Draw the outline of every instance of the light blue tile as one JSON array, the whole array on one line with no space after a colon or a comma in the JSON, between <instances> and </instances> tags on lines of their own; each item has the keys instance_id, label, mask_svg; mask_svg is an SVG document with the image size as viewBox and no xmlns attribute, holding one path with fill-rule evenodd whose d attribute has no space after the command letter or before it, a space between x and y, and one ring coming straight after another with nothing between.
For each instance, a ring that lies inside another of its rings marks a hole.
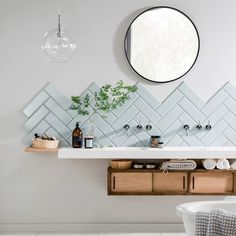
<instances>
[{"instance_id":1,"label":"light blue tile","mask_svg":"<svg viewBox=\"0 0 236 236\"><path fill-rule=\"evenodd\" d=\"M189 125L190 129L194 129L198 123L194 120L193 119L193 118L186 113L185 112L181 114L178 118L181 122L183 125Z\"/></svg>"},{"instance_id":2,"label":"light blue tile","mask_svg":"<svg viewBox=\"0 0 236 236\"><path fill-rule=\"evenodd\" d=\"M165 114L167 113L183 98L183 94L181 93L177 90L176 90L170 94L160 105L156 110L157 113L161 116L167 115Z\"/></svg>"},{"instance_id":3,"label":"light blue tile","mask_svg":"<svg viewBox=\"0 0 236 236\"><path fill-rule=\"evenodd\" d=\"M203 123L203 124L207 125L205 124L208 124L208 121L210 121L210 124L214 126L214 125L226 115L228 111L224 105L219 105L221 106L217 107L217 109L207 117Z\"/></svg>"},{"instance_id":4,"label":"light blue tile","mask_svg":"<svg viewBox=\"0 0 236 236\"><path fill-rule=\"evenodd\" d=\"M231 112L235 115L236 115L236 101L234 101L230 96L224 103L225 105L229 110Z\"/></svg>"},{"instance_id":5,"label":"light blue tile","mask_svg":"<svg viewBox=\"0 0 236 236\"><path fill-rule=\"evenodd\" d=\"M139 141L139 143L138 141L135 145L135 147L144 147L143 143Z\"/></svg>"},{"instance_id":6,"label":"light blue tile","mask_svg":"<svg viewBox=\"0 0 236 236\"><path fill-rule=\"evenodd\" d=\"M79 113L75 110L71 110L69 107L67 110L66 108L66 112L73 118L77 116L78 114Z\"/></svg>"},{"instance_id":7,"label":"light blue tile","mask_svg":"<svg viewBox=\"0 0 236 236\"><path fill-rule=\"evenodd\" d=\"M204 104L204 103L202 99L188 86L187 85L186 83L181 83L181 84L178 88L184 95L187 99L189 99L199 110Z\"/></svg>"},{"instance_id":8,"label":"light blue tile","mask_svg":"<svg viewBox=\"0 0 236 236\"><path fill-rule=\"evenodd\" d=\"M122 115L135 101L138 97L139 96L135 93L133 93L129 95L130 97L130 99L124 103L121 107L119 107L115 110L113 111L114 115L118 117Z\"/></svg>"},{"instance_id":9,"label":"light blue tile","mask_svg":"<svg viewBox=\"0 0 236 236\"><path fill-rule=\"evenodd\" d=\"M160 130L156 128L156 127L151 121L150 124L152 126L152 129L149 131L146 130L146 125L148 125L149 124L149 120L141 113L139 113L134 117L134 121L137 123L139 123L140 122L144 129L144 131L146 131L148 135L158 135L160 134Z\"/></svg>"},{"instance_id":10,"label":"light blue tile","mask_svg":"<svg viewBox=\"0 0 236 236\"><path fill-rule=\"evenodd\" d=\"M192 105L194 104L192 103L187 99L185 98L181 100L179 104L184 111L188 113L188 115L189 115L197 122L204 120L205 117L196 106Z\"/></svg>"},{"instance_id":11,"label":"light blue tile","mask_svg":"<svg viewBox=\"0 0 236 236\"><path fill-rule=\"evenodd\" d=\"M112 123L116 121L117 118L112 112L106 113L99 112L98 114L110 125L112 125Z\"/></svg>"},{"instance_id":12,"label":"light blue tile","mask_svg":"<svg viewBox=\"0 0 236 236\"><path fill-rule=\"evenodd\" d=\"M226 92L222 89L220 90L211 98L210 99L203 107L201 111L203 111L201 112L207 116L209 116L217 107L223 103L228 96Z\"/></svg>"},{"instance_id":13,"label":"light blue tile","mask_svg":"<svg viewBox=\"0 0 236 236\"><path fill-rule=\"evenodd\" d=\"M204 145L200 140L195 137L197 136L192 135L190 131L188 137L184 131L181 136L182 138L185 142L186 143L190 146L204 146Z\"/></svg>"},{"instance_id":14,"label":"light blue tile","mask_svg":"<svg viewBox=\"0 0 236 236\"><path fill-rule=\"evenodd\" d=\"M164 143L168 143L168 142L171 138L179 133L181 128L182 128L182 123L178 120L176 120L172 123L171 123L165 131L161 133L161 138Z\"/></svg>"},{"instance_id":15,"label":"light blue tile","mask_svg":"<svg viewBox=\"0 0 236 236\"><path fill-rule=\"evenodd\" d=\"M46 107L51 111L65 124L69 123L72 119L72 118L66 111L53 100L52 99L48 99L46 103L45 104Z\"/></svg>"},{"instance_id":16,"label":"light blue tile","mask_svg":"<svg viewBox=\"0 0 236 236\"><path fill-rule=\"evenodd\" d=\"M120 146L121 144L122 143L126 141L124 140L127 140L129 136L127 134L125 131L126 130L120 129L116 134L112 140L112 141L116 146Z\"/></svg>"},{"instance_id":17,"label":"light blue tile","mask_svg":"<svg viewBox=\"0 0 236 236\"><path fill-rule=\"evenodd\" d=\"M152 129L149 131L146 132L151 136L154 135L161 135L161 131L152 124Z\"/></svg>"},{"instance_id":18,"label":"light blue tile","mask_svg":"<svg viewBox=\"0 0 236 236\"><path fill-rule=\"evenodd\" d=\"M59 143L59 147L65 147L70 146L70 144L71 142L68 143L57 131L56 133L56 130L52 128L50 128L44 133L50 137L54 136L55 137L59 140L60 140Z\"/></svg>"},{"instance_id":19,"label":"light blue tile","mask_svg":"<svg viewBox=\"0 0 236 236\"><path fill-rule=\"evenodd\" d=\"M210 142L210 146L223 146L229 141L222 135L221 135L215 139L211 144Z\"/></svg>"},{"instance_id":20,"label":"light blue tile","mask_svg":"<svg viewBox=\"0 0 236 236\"><path fill-rule=\"evenodd\" d=\"M236 101L236 88L229 82L227 82L224 87L223 87L226 92Z\"/></svg>"},{"instance_id":21,"label":"light blue tile","mask_svg":"<svg viewBox=\"0 0 236 236\"><path fill-rule=\"evenodd\" d=\"M179 146L180 147L189 147L189 143L188 145L187 143L183 141Z\"/></svg>"},{"instance_id":22,"label":"light blue tile","mask_svg":"<svg viewBox=\"0 0 236 236\"><path fill-rule=\"evenodd\" d=\"M162 118L156 125L158 129L160 129L162 133L179 117L183 111L178 105L176 106L163 117ZM180 123L179 120L178 122Z\"/></svg>"},{"instance_id":23,"label":"light blue tile","mask_svg":"<svg viewBox=\"0 0 236 236\"><path fill-rule=\"evenodd\" d=\"M236 116L235 116L230 112L229 112L224 116L224 120L228 123L227 124L230 126L236 131Z\"/></svg>"},{"instance_id":24,"label":"light blue tile","mask_svg":"<svg viewBox=\"0 0 236 236\"><path fill-rule=\"evenodd\" d=\"M70 137L71 133L71 130L68 129L56 116L51 113L44 119L60 134L60 135L66 139Z\"/></svg>"},{"instance_id":25,"label":"light blue tile","mask_svg":"<svg viewBox=\"0 0 236 236\"><path fill-rule=\"evenodd\" d=\"M43 105L44 102L49 98L48 94L44 91L42 90L31 102L27 105L23 111L24 114L28 117L29 117L42 105Z\"/></svg>"},{"instance_id":26,"label":"light blue tile","mask_svg":"<svg viewBox=\"0 0 236 236\"><path fill-rule=\"evenodd\" d=\"M229 141L226 141L228 142L223 145L226 147L234 147L236 146Z\"/></svg>"},{"instance_id":27,"label":"light blue tile","mask_svg":"<svg viewBox=\"0 0 236 236\"><path fill-rule=\"evenodd\" d=\"M179 138L179 135L176 135L168 141L166 145L167 146L180 146L182 144L183 140L180 136Z\"/></svg>"},{"instance_id":28,"label":"light blue tile","mask_svg":"<svg viewBox=\"0 0 236 236\"><path fill-rule=\"evenodd\" d=\"M145 130L145 128L140 130L136 129L136 125L137 127L138 123L132 121L135 124L131 124L131 122L129 124L130 126L134 126L135 128L134 132L133 133L138 140L142 142L141 143L143 144L143 146L149 147L150 143L150 134L148 134Z\"/></svg>"},{"instance_id":29,"label":"light blue tile","mask_svg":"<svg viewBox=\"0 0 236 236\"><path fill-rule=\"evenodd\" d=\"M34 138L34 134L37 133L39 135L41 135L45 133L50 127L50 126L47 122L43 120L44 121L42 121L30 132L25 136L23 137L22 142L27 145L32 145L32 139Z\"/></svg>"},{"instance_id":30,"label":"light blue tile","mask_svg":"<svg viewBox=\"0 0 236 236\"><path fill-rule=\"evenodd\" d=\"M115 130L98 114L96 115L92 115L90 118L91 122L93 120L95 120L95 125L101 132L102 130L102 133L106 135L107 138L112 139L113 139L113 138L116 134Z\"/></svg>"},{"instance_id":31,"label":"light blue tile","mask_svg":"<svg viewBox=\"0 0 236 236\"><path fill-rule=\"evenodd\" d=\"M160 102L148 91L147 90L142 84L142 83L138 82L136 86L137 86L138 90L137 89L137 94L141 97L142 97L143 101L144 99L149 105L150 106L155 110L160 104Z\"/></svg>"},{"instance_id":32,"label":"light blue tile","mask_svg":"<svg viewBox=\"0 0 236 236\"><path fill-rule=\"evenodd\" d=\"M135 102L134 104L139 111L144 114L146 114L144 115L154 123L156 123L160 120L160 116L141 98L138 98Z\"/></svg>"},{"instance_id":33,"label":"light blue tile","mask_svg":"<svg viewBox=\"0 0 236 236\"><path fill-rule=\"evenodd\" d=\"M28 132L34 128L49 112L49 110L44 106L42 106L25 122L24 127L25 131Z\"/></svg>"},{"instance_id":34,"label":"light blue tile","mask_svg":"<svg viewBox=\"0 0 236 236\"><path fill-rule=\"evenodd\" d=\"M211 125L212 126L214 127L216 123L220 121L226 114L228 111L225 107L224 105L220 105L213 113L209 114L209 115L205 120L201 122L201 124L203 127L203 128L200 132L196 132L195 134L197 138L201 140L208 132L205 128L209 121Z\"/></svg>"},{"instance_id":35,"label":"light blue tile","mask_svg":"<svg viewBox=\"0 0 236 236\"><path fill-rule=\"evenodd\" d=\"M87 115L83 116L78 114L77 116L73 118L73 119L69 124L68 122L67 127L71 130L73 130L75 127L76 122L80 122L81 127L84 123L85 122L86 122L93 113L92 114L93 110L90 108L88 108L90 115Z\"/></svg>"},{"instance_id":36,"label":"light blue tile","mask_svg":"<svg viewBox=\"0 0 236 236\"><path fill-rule=\"evenodd\" d=\"M62 108L67 109L71 106L71 100L58 91L53 85L49 83L44 89Z\"/></svg>"},{"instance_id":37,"label":"light blue tile","mask_svg":"<svg viewBox=\"0 0 236 236\"><path fill-rule=\"evenodd\" d=\"M207 133L201 140L202 143L206 146L210 145L217 137L221 135L221 134L227 127L227 123L223 120L219 121L215 126L214 125L210 131L207 131Z\"/></svg>"},{"instance_id":38,"label":"light blue tile","mask_svg":"<svg viewBox=\"0 0 236 236\"><path fill-rule=\"evenodd\" d=\"M145 117L142 113L138 113L134 118L134 120L136 123L140 123L139 122L144 126L145 126L149 123L149 119Z\"/></svg>"},{"instance_id":39,"label":"light blue tile","mask_svg":"<svg viewBox=\"0 0 236 236\"><path fill-rule=\"evenodd\" d=\"M223 132L225 136L230 142L236 146L236 131L234 130L230 127L229 127Z\"/></svg>"},{"instance_id":40,"label":"light blue tile","mask_svg":"<svg viewBox=\"0 0 236 236\"><path fill-rule=\"evenodd\" d=\"M139 141L135 136L130 136L128 139L123 142L120 146L127 146L130 147L128 146L133 147L137 145L135 144L139 143Z\"/></svg>"},{"instance_id":41,"label":"light blue tile","mask_svg":"<svg viewBox=\"0 0 236 236\"><path fill-rule=\"evenodd\" d=\"M96 136L96 140L101 146L108 147L115 146L113 142L112 144L112 141L108 138L106 136L99 128L96 128L95 134Z\"/></svg>"},{"instance_id":42,"label":"light blue tile","mask_svg":"<svg viewBox=\"0 0 236 236\"><path fill-rule=\"evenodd\" d=\"M130 106L130 108L117 119L113 124L114 125L112 125L115 130L119 130L119 129L123 128L124 125L130 122L130 120L131 120L135 117L138 112L138 111L134 106Z\"/></svg>"}]
</instances>

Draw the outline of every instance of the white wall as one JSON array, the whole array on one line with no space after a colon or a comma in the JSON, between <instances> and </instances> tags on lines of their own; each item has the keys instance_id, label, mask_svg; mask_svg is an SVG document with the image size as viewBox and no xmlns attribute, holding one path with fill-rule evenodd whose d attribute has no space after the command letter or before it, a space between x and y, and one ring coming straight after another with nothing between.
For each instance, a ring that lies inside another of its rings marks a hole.
<instances>
[{"instance_id":1,"label":"white wall","mask_svg":"<svg viewBox=\"0 0 236 236\"><path fill-rule=\"evenodd\" d=\"M235 67L236 63L236 27L235 0L228 0L227 2L210 0L201 1L193 0L164 1L148 0L99 0L78 0L62 1L62 24L75 32L78 42L77 51L71 61L67 64L51 64L46 61L40 47L44 32L56 26L56 15L58 1L37 0L0 0L0 7L0 103L1 110L0 123L0 223L102 223L143 222L166 223L180 222L175 213L176 205L183 202L202 199L215 199L211 197L157 196L150 197L140 196L133 196L107 197L106 192L106 175L107 161L58 160L54 154L34 154L24 153L20 140L24 134L22 125L26 119L20 111L47 82L52 82L57 88L68 96L79 94L94 80L101 85L105 83L113 83L121 79L129 83L135 83L142 80L131 69L126 61L123 50L123 41L126 30L133 17L148 7L163 5L173 6L181 10L190 16L195 23L199 31L201 42L201 48L199 57L193 69L183 78L175 82L164 84L153 84L143 81L147 88L161 100L165 98L183 79L205 99L209 98L219 87L229 80L235 83L236 73Z\"/></svg>"}]
</instances>

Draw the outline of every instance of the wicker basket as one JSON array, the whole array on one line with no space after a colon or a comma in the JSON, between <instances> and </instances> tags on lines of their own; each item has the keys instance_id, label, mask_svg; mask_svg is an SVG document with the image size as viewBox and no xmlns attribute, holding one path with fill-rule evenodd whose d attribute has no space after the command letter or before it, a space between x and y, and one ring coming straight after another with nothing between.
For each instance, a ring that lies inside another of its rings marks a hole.
<instances>
[{"instance_id":1,"label":"wicker basket","mask_svg":"<svg viewBox=\"0 0 236 236\"><path fill-rule=\"evenodd\" d=\"M54 149L58 148L59 140L45 140L37 139L33 139L32 142L32 146L33 148L44 149Z\"/></svg>"},{"instance_id":2,"label":"wicker basket","mask_svg":"<svg viewBox=\"0 0 236 236\"><path fill-rule=\"evenodd\" d=\"M130 169L132 162L131 160L113 160L112 159L111 164L112 169Z\"/></svg>"}]
</instances>

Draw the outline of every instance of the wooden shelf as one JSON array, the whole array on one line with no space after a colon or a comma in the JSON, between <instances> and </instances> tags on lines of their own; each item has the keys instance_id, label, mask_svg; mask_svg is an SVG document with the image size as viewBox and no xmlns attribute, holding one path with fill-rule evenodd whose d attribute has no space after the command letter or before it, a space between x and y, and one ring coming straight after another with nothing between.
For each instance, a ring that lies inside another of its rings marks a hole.
<instances>
[{"instance_id":1,"label":"wooden shelf","mask_svg":"<svg viewBox=\"0 0 236 236\"><path fill-rule=\"evenodd\" d=\"M59 151L58 150L59 148L52 149L48 149L34 148L30 146L31 147L27 147L23 150L26 152L30 152L41 153L48 153L46 152L53 153L51 152L55 153Z\"/></svg>"}]
</instances>

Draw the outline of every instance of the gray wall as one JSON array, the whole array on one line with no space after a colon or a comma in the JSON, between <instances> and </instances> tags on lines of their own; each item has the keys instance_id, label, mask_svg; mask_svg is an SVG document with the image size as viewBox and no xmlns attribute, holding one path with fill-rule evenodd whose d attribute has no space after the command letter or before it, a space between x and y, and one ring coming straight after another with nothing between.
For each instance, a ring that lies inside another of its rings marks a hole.
<instances>
[{"instance_id":1,"label":"gray wall","mask_svg":"<svg viewBox=\"0 0 236 236\"><path fill-rule=\"evenodd\" d=\"M157 96L159 100L163 100L183 79L205 99L211 97L215 91L229 79L235 84L236 72L235 68L236 60L235 54L236 50L236 16L235 12L236 4L235 0L228 0L227 4L222 1L207 0L203 1L185 0L174 1L136 0L110 0L62 1L62 24L75 32L78 43L77 51L69 64L52 64L47 62L40 48L44 32L56 26L57 1L15 0L0 0L0 63L1 67L0 74L1 85L0 90L0 105L1 109L0 124L0 220L0 224L15 223L123 223L136 223L140 222L169 223L181 222L174 213L176 205L183 202L205 199L215 199L211 197L158 196L150 197L141 196L133 197L107 197L106 192L106 175L107 161L75 160L58 160L56 154L34 154L24 153L20 140L24 134L22 126L26 118L20 111L48 81L53 83L57 88L68 96L81 93L93 80L101 85L108 82L112 83L121 79L129 83L134 83L141 80L127 65L123 51L123 40L125 32L131 20L144 9L154 6L163 5L169 5L178 8L190 16L195 23L199 31L201 40L201 49L199 58L193 68L184 78L172 83L157 85L143 81L148 90ZM6 229L11 229L11 225Z\"/></svg>"}]
</instances>

